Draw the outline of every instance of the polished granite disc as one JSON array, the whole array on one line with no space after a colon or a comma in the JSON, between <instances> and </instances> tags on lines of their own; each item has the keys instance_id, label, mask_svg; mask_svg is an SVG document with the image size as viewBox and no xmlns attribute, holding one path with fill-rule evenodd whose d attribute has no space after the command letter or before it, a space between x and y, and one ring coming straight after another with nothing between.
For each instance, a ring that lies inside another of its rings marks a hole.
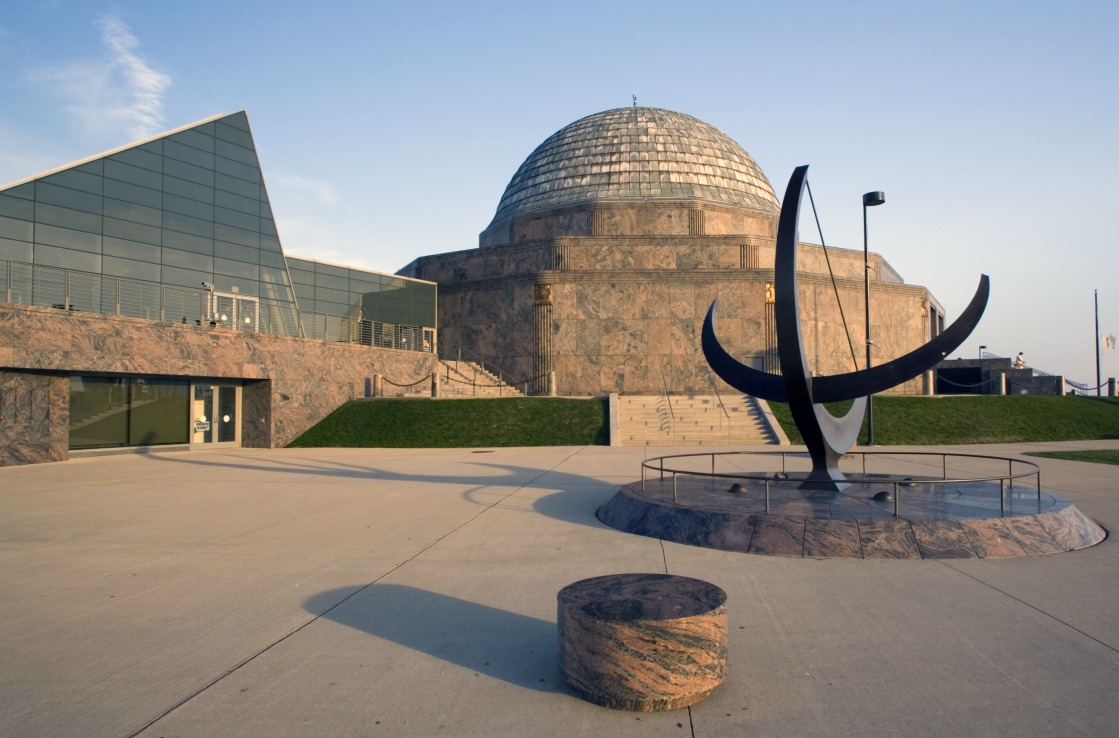
<instances>
[{"instance_id":1,"label":"polished granite disc","mask_svg":"<svg viewBox=\"0 0 1119 738\"><path fill-rule=\"evenodd\" d=\"M1100 543L1107 532L1062 496L1022 484L1005 489L1001 505L999 482L944 483L928 478L866 475L841 493L822 493L799 489L796 473L773 478L768 485L758 479L737 480L683 476L625 484L596 514L602 522L622 531L696 546L758 554L830 558L1009 558L1071 551Z\"/></svg>"}]
</instances>

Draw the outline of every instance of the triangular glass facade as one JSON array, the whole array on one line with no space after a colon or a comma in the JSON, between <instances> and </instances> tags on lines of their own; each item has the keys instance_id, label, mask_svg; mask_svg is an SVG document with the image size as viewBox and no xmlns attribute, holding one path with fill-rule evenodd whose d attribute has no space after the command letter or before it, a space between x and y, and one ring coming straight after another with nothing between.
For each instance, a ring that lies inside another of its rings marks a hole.
<instances>
[{"instance_id":1,"label":"triangular glass facade","mask_svg":"<svg viewBox=\"0 0 1119 738\"><path fill-rule=\"evenodd\" d=\"M208 322L230 328L298 336L300 323L291 280L281 247L246 114L241 112L206 120L0 189L0 298L11 302L177 322Z\"/></svg>"}]
</instances>

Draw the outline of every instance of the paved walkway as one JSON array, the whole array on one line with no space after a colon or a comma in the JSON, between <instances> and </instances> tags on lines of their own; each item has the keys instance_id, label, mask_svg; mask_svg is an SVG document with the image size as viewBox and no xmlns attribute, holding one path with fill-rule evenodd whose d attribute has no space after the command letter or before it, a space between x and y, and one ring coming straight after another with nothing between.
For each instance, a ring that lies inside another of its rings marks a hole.
<instances>
[{"instance_id":1,"label":"paved walkway","mask_svg":"<svg viewBox=\"0 0 1119 738\"><path fill-rule=\"evenodd\" d=\"M243 450L111 456L0 470L0 735L11 736L718 736L998 736L1115 735L1119 720L1119 546L1111 539L1085 551L1009 560L813 560L731 553L662 542L605 528L593 515L621 484L637 478L640 459L674 449L567 447L470 450ZM596 707L573 696L558 673L555 623L557 590L578 579L614 572L668 572L707 579L728 592L730 651L728 679L709 698L688 710L638 715ZM1109 530L1119 528L1119 467L1043 459L1043 481ZM1119 448L1119 442L969 447L998 454L1053 448Z\"/></svg>"}]
</instances>

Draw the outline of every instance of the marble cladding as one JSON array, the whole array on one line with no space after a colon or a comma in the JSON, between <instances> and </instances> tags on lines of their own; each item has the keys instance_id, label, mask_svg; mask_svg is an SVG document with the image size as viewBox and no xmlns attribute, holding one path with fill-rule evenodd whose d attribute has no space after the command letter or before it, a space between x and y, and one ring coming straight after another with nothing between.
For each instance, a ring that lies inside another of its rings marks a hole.
<instances>
[{"instance_id":1,"label":"marble cladding","mask_svg":"<svg viewBox=\"0 0 1119 738\"><path fill-rule=\"evenodd\" d=\"M716 333L728 351L740 357L761 357L768 348L763 318L768 274L761 271L680 271L670 280L658 273L621 271L608 273L564 272L547 274L552 310L549 365L556 375L560 395L595 395L613 392L639 394L660 393L665 382L673 393L710 393L711 376L699 344L702 322L712 301L717 300ZM537 347L523 340L539 329L533 321L533 283L523 280L496 280L467 289L440 289L440 344L447 355L485 361L517 381L532 376ZM809 278L801 281L804 343L811 370L820 375L850 372L855 364L830 282ZM881 286L875 295L877 362L908 352L928 338L928 318L922 312L928 293L921 287ZM851 321L862 301L862 283L839 283L854 346L863 346L862 321ZM923 393L920 379L895 390L901 393ZM719 381L720 391L733 391Z\"/></svg>"},{"instance_id":2,"label":"marble cladding","mask_svg":"<svg viewBox=\"0 0 1119 738\"><path fill-rule=\"evenodd\" d=\"M438 361L433 354L200 327L0 304L0 367L4 407L32 408L18 412L36 417L42 407L43 382L50 386L50 414L48 431L17 431L0 417L0 433L15 433L17 450L5 443L7 463L65 458L68 439L68 379L71 373L88 372L244 380L242 443L254 447L282 447L346 401L364 396L365 380L378 375L402 385L431 374Z\"/></svg>"},{"instance_id":3,"label":"marble cladding","mask_svg":"<svg viewBox=\"0 0 1119 738\"><path fill-rule=\"evenodd\" d=\"M1012 558L1063 552L1093 546L1105 539L1107 532L1065 499L1046 493L1047 504L1038 509L1035 502L1019 501L1019 509L1001 515L996 501L993 507L979 505L967 511L954 500L938 514L934 503L913 516L895 517L879 509L841 498L830 500L797 495L793 502L783 501L770 512L761 511L758 499L748 501L729 494L710 494L696 486L707 482L680 479L679 491L694 502L679 505L672 500L671 482L665 488L657 481L647 481L644 492L640 482L625 485L596 514L602 522L622 531L702 547L756 554L826 558L909 559Z\"/></svg>"},{"instance_id":4,"label":"marble cladding","mask_svg":"<svg viewBox=\"0 0 1119 738\"><path fill-rule=\"evenodd\" d=\"M400 272L439 283L440 346L446 355L484 362L516 381L533 378L544 367L555 373L557 393L564 395L639 394L660 393L666 384L673 394L710 393L712 376L699 348L700 328L711 301L719 300L716 331L727 351L758 367L772 347L764 326L766 285L773 280L774 243L770 234L686 235L696 204L658 204L594 207L595 217L578 222L603 232L596 237L558 236L531 242L421 257ZM802 331L810 370L819 375L844 373L863 366L863 251L829 248L827 260L821 247L803 243L798 250ZM872 303L876 364L916 349L930 338L930 310L943 311L925 287L906 285L878 254L872 254ZM532 310L535 286L548 285L551 297L551 334L545 338ZM719 216L732 217L737 210L704 205L703 227L708 233L720 231ZM924 378L915 379L892 391L901 394L924 394ZM657 236L637 236L624 233L640 227L657 231ZM836 274L843 311L839 309L829 272ZM571 209L537 217L575 218ZM734 391L719 380L715 380L721 391Z\"/></svg>"},{"instance_id":5,"label":"marble cladding","mask_svg":"<svg viewBox=\"0 0 1119 738\"><path fill-rule=\"evenodd\" d=\"M68 456L69 385L67 378L45 374L16 372L0 369L0 466L65 460Z\"/></svg>"},{"instance_id":6,"label":"marble cladding","mask_svg":"<svg viewBox=\"0 0 1119 738\"><path fill-rule=\"evenodd\" d=\"M556 597L560 667L564 678L580 696L601 706L637 711L676 710L696 703L712 692L725 678L727 651L726 592L713 584L693 578L663 574L628 573L601 576L576 582L562 589Z\"/></svg>"}]
</instances>

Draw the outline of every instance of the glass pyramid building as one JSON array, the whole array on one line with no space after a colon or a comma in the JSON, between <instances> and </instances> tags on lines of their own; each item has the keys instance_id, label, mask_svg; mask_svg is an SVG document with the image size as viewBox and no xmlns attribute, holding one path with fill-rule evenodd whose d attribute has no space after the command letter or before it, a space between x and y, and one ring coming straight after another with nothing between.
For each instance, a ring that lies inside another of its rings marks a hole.
<instances>
[{"instance_id":1,"label":"glass pyramid building","mask_svg":"<svg viewBox=\"0 0 1119 738\"><path fill-rule=\"evenodd\" d=\"M285 259L245 111L214 117L0 188L0 301L121 316L368 344L409 350L434 351L435 284L299 259Z\"/></svg>"},{"instance_id":2,"label":"glass pyramid building","mask_svg":"<svg viewBox=\"0 0 1119 738\"><path fill-rule=\"evenodd\" d=\"M0 189L0 266L7 266L7 301L170 321L217 320L232 327L292 336L301 335L293 287L281 247L245 112L215 117Z\"/></svg>"}]
</instances>

